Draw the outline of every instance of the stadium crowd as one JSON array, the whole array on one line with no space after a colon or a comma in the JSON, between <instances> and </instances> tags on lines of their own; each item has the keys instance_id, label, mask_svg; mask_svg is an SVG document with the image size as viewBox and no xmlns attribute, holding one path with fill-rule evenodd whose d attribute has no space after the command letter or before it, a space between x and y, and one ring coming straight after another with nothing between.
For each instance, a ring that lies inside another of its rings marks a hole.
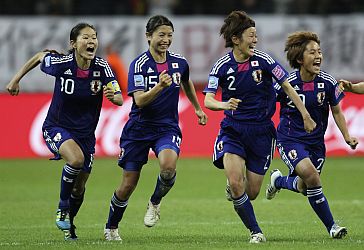
<instances>
[{"instance_id":1,"label":"stadium crowd","mask_svg":"<svg viewBox=\"0 0 364 250\"><path fill-rule=\"evenodd\" d=\"M179 15L224 15L234 9L242 9L251 14L261 13L268 14L315 14L319 15L364 13L364 2L359 0L258 0L202 0L198 1L190 0L127 0L123 1L113 0L106 0L102 1L94 0L37 0L33 1L23 0L18 0L15 2L11 0L2 0L0 4L0 15L151 15L156 14Z\"/></svg>"}]
</instances>

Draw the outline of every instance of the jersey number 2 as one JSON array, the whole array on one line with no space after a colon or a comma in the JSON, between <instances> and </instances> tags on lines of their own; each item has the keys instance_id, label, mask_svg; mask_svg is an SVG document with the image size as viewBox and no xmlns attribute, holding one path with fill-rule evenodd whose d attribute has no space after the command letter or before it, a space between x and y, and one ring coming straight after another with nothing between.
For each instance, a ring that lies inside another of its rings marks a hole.
<instances>
[{"instance_id":1,"label":"jersey number 2","mask_svg":"<svg viewBox=\"0 0 364 250\"><path fill-rule=\"evenodd\" d=\"M228 88L230 90L235 91L236 89L237 88L233 87L233 85L235 81L235 77L234 76L230 76L226 79L229 81L230 81Z\"/></svg>"}]
</instances>

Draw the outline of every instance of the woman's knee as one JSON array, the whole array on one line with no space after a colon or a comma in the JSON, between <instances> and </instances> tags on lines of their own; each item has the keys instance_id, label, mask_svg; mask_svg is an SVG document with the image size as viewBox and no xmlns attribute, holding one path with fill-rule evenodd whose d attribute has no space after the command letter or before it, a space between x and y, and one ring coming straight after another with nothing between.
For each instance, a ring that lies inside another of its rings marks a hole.
<instances>
[{"instance_id":1,"label":"woman's knee","mask_svg":"<svg viewBox=\"0 0 364 250\"><path fill-rule=\"evenodd\" d=\"M82 168L84 164L84 159L83 155L81 156L80 156L69 159L67 163L73 167L76 168Z\"/></svg>"},{"instance_id":2,"label":"woman's knee","mask_svg":"<svg viewBox=\"0 0 364 250\"><path fill-rule=\"evenodd\" d=\"M235 198L238 196L239 196L245 191L244 188L244 184L242 179L240 178L233 178L229 179L229 184L231 192Z\"/></svg>"},{"instance_id":3,"label":"woman's knee","mask_svg":"<svg viewBox=\"0 0 364 250\"><path fill-rule=\"evenodd\" d=\"M171 167L171 168L162 169L160 172L160 174L161 178L165 180L169 180L173 178L174 178L174 177L176 173L176 172L175 168Z\"/></svg>"},{"instance_id":4,"label":"woman's knee","mask_svg":"<svg viewBox=\"0 0 364 250\"><path fill-rule=\"evenodd\" d=\"M75 141L71 140L68 140L62 144L60 148L60 153L62 157L67 163L68 164L75 168L82 168L84 164L84 155L80 147Z\"/></svg>"},{"instance_id":5,"label":"woman's knee","mask_svg":"<svg viewBox=\"0 0 364 250\"><path fill-rule=\"evenodd\" d=\"M260 189L257 189L251 188L247 190L247 193L250 200L255 200L258 196L260 192Z\"/></svg>"},{"instance_id":6,"label":"woman's knee","mask_svg":"<svg viewBox=\"0 0 364 250\"><path fill-rule=\"evenodd\" d=\"M320 177L319 173L317 171L313 171L313 172L309 174L309 175L305 177L303 181L304 181L305 185L308 187L314 187L321 186Z\"/></svg>"}]
</instances>

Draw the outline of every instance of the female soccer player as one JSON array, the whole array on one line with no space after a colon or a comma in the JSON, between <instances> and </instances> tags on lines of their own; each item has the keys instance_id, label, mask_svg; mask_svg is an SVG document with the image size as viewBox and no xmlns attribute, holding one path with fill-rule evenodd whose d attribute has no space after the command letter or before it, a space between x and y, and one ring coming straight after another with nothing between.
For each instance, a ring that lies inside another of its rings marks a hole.
<instances>
[{"instance_id":1,"label":"female soccer player","mask_svg":"<svg viewBox=\"0 0 364 250\"><path fill-rule=\"evenodd\" d=\"M65 239L76 239L75 228L73 221L83 201L85 192L85 185L91 171L95 149L95 131L99 118L104 94L108 100L117 105L122 106L123 100L117 81L107 62L101 58L95 56L98 46L98 42L96 30L92 25L85 23L80 23L73 27L70 33L70 54L62 55L53 51L38 52L20 69L7 86L7 90L13 95L19 95L19 82L28 72L39 64L42 71L55 77L55 86L52 101L42 128L44 139L49 149L55 156L54 160L64 159L66 163L62 170L60 197L57 213L56 222L57 227L65 232Z\"/></svg>"},{"instance_id":2,"label":"female soccer player","mask_svg":"<svg viewBox=\"0 0 364 250\"><path fill-rule=\"evenodd\" d=\"M128 121L123 129L120 140L121 152L119 158L118 165L124 169L121 183L112 196L109 215L104 231L105 240L121 240L118 231L118 225L121 220L127 206L129 198L137 185L143 165L147 163L149 150L152 149L159 160L160 170L155 189L148 203L147 211L144 218L144 224L148 227L154 226L160 218L160 210L161 200L173 186L176 178L176 164L180 150L182 137L178 122L178 108L179 94L182 87L194 108L200 125L206 125L207 117L198 102L193 84L189 77L189 67L185 58L168 50L172 42L174 28L172 22L164 16L157 15L150 18L146 26L146 37L149 45L149 49L136 58L130 65L128 77L128 95L133 96L133 103Z\"/></svg>"},{"instance_id":3,"label":"female soccer player","mask_svg":"<svg viewBox=\"0 0 364 250\"><path fill-rule=\"evenodd\" d=\"M300 31L289 34L285 47L287 54L287 58L291 66L297 70L292 72L288 79L289 82L303 100L306 107L312 117L319 125L309 135L304 129L302 120L295 106L287 96L283 93L279 87L277 89L278 99L281 105L280 116L280 121L277 132L278 132L277 146L281 157L288 167L290 172L289 176L282 176L281 172L276 169L271 172L271 179L266 192L267 199L272 199L280 189L286 189L306 195L312 208L323 223L332 238L341 238L346 235L347 229L336 224L331 213L328 202L322 190L322 184L320 179L320 175L325 161L325 155L326 151L324 141L324 136L328 123L329 109L330 109L337 126L340 130L347 144L354 150L358 143L357 139L350 136L346 124L345 118L339 104L344 96L339 89L338 84L334 77L327 73L321 70L321 66L323 58L320 46L320 41L316 33L305 31Z\"/></svg>"},{"instance_id":4,"label":"female soccer player","mask_svg":"<svg viewBox=\"0 0 364 250\"><path fill-rule=\"evenodd\" d=\"M288 75L282 66L266 53L256 49L257 39L257 33L254 21L244 11L233 11L225 19L220 31L225 40L225 47L231 47L232 51L219 59L213 66L209 76L208 83L205 89L205 106L212 110L224 110L225 117L222 121L220 131L215 142L213 160L214 165L220 169L224 169L228 182L227 190L233 203L235 210L244 224L250 231L250 243L258 243L266 241L261 229L258 225L250 199L254 200L259 193L265 173L270 165L275 147L276 132L271 118L275 111L276 98L272 80L272 76L296 105L302 115L307 133L311 132L316 125L310 116L296 92L286 80ZM215 100L215 95L219 86L222 90L222 101Z\"/></svg>"}]
</instances>

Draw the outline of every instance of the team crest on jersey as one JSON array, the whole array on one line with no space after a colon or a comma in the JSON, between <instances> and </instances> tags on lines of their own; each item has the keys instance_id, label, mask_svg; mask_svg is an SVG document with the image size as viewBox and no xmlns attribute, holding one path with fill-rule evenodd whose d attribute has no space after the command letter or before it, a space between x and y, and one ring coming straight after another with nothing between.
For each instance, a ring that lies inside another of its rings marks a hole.
<instances>
[{"instance_id":1,"label":"team crest on jersey","mask_svg":"<svg viewBox=\"0 0 364 250\"><path fill-rule=\"evenodd\" d=\"M288 156L291 160L296 160L297 156L297 154L296 150L292 149L294 150L289 151Z\"/></svg>"},{"instance_id":2,"label":"team crest on jersey","mask_svg":"<svg viewBox=\"0 0 364 250\"><path fill-rule=\"evenodd\" d=\"M102 85L100 80L92 80L90 84L90 88L93 93L93 95L96 95L101 89L101 85Z\"/></svg>"},{"instance_id":3,"label":"team crest on jersey","mask_svg":"<svg viewBox=\"0 0 364 250\"><path fill-rule=\"evenodd\" d=\"M61 133L58 133L54 136L53 141L56 142L60 142L62 140L62 136Z\"/></svg>"},{"instance_id":4,"label":"team crest on jersey","mask_svg":"<svg viewBox=\"0 0 364 250\"><path fill-rule=\"evenodd\" d=\"M176 72L172 74L172 78L174 83L178 85L180 85L181 81L181 74L178 72Z\"/></svg>"},{"instance_id":5,"label":"team crest on jersey","mask_svg":"<svg viewBox=\"0 0 364 250\"><path fill-rule=\"evenodd\" d=\"M221 152L222 150L223 152L223 141L219 141L217 145L216 146L217 150Z\"/></svg>"},{"instance_id":6,"label":"team crest on jersey","mask_svg":"<svg viewBox=\"0 0 364 250\"><path fill-rule=\"evenodd\" d=\"M317 100L320 106L321 105L322 105L324 101L325 97L325 92L319 92L317 95Z\"/></svg>"},{"instance_id":7,"label":"team crest on jersey","mask_svg":"<svg viewBox=\"0 0 364 250\"><path fill-rule=\"evenodd\" d=\"M93 71L93 76L96 77L100 77L100 71Z\"/></svg>"},{"instance_id":8,"label":"team crest on jersey","mask_svg":"<svg viewBox=\"0 0 364 250\"><path fill-rule=\"evenodd\" d=\"M261 83L262 83L262 70L258 69L260 70L255 70L252 72L252 76L255 82L256 80L257 84L257 85Z\"/></svg>"}]
</instances>

